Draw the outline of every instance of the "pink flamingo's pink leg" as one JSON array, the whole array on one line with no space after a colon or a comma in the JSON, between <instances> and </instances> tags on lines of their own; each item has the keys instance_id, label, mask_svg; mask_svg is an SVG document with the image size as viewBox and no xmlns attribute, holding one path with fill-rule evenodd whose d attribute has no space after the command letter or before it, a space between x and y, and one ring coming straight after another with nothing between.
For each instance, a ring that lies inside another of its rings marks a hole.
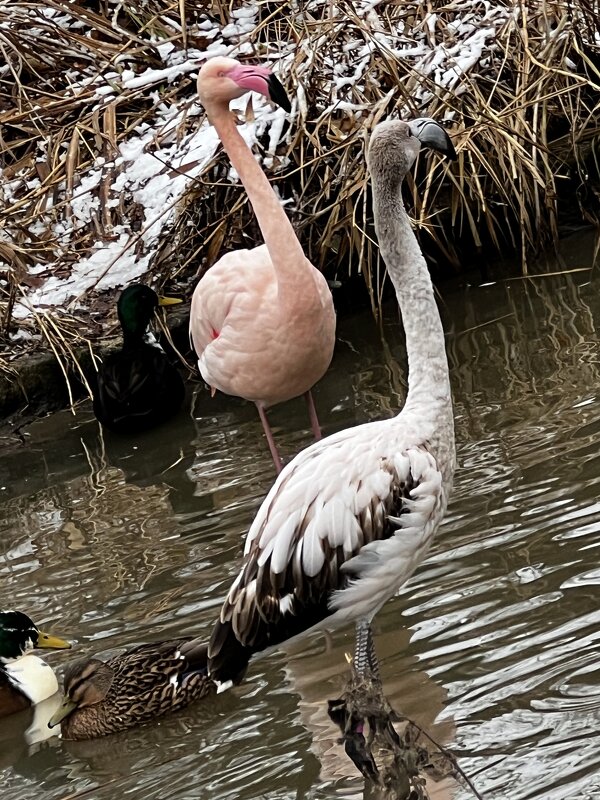
<instances>
[{"instance_id":1,"label":"pink flamingo's pink leg","mask_svg":"<svg viewBox=\"0 0 600 800\"><path fill-rule=\"evenodd\" d=\"M322 435L312 394L309 389L304 395L307 404L310 422L313 433L316 440L321 440Z\"/></svg>"},{"instance_id":2,"label":"pink flamingo's pink leg","mask_svg":"<svg viewBox=\"0 0 600 800\"><path fill-rule=\"evenodd\" d=\"M273 436L264 408L257 403L257 407L259 414L267 440L272 458L278 475L281 472L283 465L274 440Z\"/></svg>"}]
</instances>

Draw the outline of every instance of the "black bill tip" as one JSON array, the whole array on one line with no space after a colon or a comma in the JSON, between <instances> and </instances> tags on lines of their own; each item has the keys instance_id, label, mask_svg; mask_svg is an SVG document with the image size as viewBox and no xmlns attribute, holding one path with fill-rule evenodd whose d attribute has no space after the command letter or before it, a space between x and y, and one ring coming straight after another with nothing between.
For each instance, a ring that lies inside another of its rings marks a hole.
<instances>
[{"instance_id":1,"label":"black bill tip","mask_svg":"<svg viewBox=\"0 0 600 800\"><path fill-rule=\"evenodd\" d=\"M291 104L283 86L275 75L273 74L268 76L267 81L269 92L269 99L282 108L287 112L291 112Z\"/></svg>"},{"instance_id":2,"label":"black bill tip","mask_svg":"<svg viewBox=\"0 0 600 800\"><path fill-rule=\"evenodd\" d=\"M408 123L412 134L424 145L444 155L450 160L456 159L457 155L453 144L446 130L437 122L430 118L419 118Z\"/></svg>"}]
</instances>

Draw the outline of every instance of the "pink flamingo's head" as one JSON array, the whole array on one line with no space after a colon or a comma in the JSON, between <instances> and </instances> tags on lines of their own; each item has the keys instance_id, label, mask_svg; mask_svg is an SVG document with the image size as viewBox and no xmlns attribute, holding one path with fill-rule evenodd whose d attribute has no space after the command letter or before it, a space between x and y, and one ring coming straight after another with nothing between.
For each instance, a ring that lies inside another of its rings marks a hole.
<instances>
[{"instance_id":1,"label":"pink flamingo's head","mask_svg":"<svg viewBox=\"0 0 600 800\"><path fill-rule=\"evenodd\" d=\"M243 64L234 59L225 57L215 57L205 62L199 72L197 85L199 97L203 104L212 103L228 102L252 90L258 92L289 112L291 108L289 100L282 85L269 68L257 65Z\"/></svg>"}]
</instances>

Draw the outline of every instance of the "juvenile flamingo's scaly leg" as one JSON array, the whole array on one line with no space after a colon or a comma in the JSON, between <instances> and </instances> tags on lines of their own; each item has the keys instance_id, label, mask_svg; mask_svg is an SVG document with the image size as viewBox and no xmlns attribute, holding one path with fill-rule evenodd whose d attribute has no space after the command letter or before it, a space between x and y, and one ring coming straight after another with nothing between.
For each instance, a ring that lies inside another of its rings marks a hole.
<instances>
[{"instance_id":1,"label":"juvenile flamingo's scaly leg","mask_svg":"<svg viewBox=\"0 0 600 800\"><path fill-rule=\"evenodd\" d=\"M308 390L304 395L307 404L310 422L314 436L317 441L322 439L322 434L311 390Z\"/></svg>"},{"instance_id":2,"label":"juvenile flamingo's scaly leg","mask_svg":"<svg viewBox=\"0 0 600 800\"><path fill-rule=\"evenodd\" d=\"M376 681L381 681L380 676L379 665L374 646L372 630L370 622L365 620L360 620L356 625L355 653L353 662L355 670L358 676L363 677L368 676Z\"/></svg>"},{"instance_id":3,"label":"juvenile flamingo's scaly leg","mask_svg":"<svg viewBox=\"0 0 600 800\"><path fill-rule=\"evenodd\" d=\"M256 404L263 427L267 440L269 448L277 473L278 474L282 471L283 464L276 445L274 439L264 408L260 404Z\"/></svg>"}]
</instances>

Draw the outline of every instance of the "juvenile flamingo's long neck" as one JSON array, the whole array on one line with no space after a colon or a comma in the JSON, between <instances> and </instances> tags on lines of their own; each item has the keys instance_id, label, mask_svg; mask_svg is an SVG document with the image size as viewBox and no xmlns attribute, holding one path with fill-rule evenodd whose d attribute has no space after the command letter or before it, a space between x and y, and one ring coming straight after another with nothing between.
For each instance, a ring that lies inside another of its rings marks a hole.
<instances>
[{"instance_id":1,"label":"juvenile flamingo's long neck","mask_svg":"<svg viewBox=\"0 0 600 800\"><path fill-rule=\"evenodd\" d=\"M454 442L452 404L444 334L427 266L412 227L401 196L401 183L387 171L374 169L372 173L375 224L380 250L395 288L405 332L408 361L408 392L404 410L414 410L423 423L430 422L443 442Z\"/></svg>"},{"instance_id":2,"label":"juvenile flamingo's long neck","mask_svg":"<svg viewBox=\"0 0 600 800\"><path fill-rule=\"evenodd\" d=\"M238 131L233 114L229 111L228 104L213 102L205 105L208 117L216 130L225 150L245 189L255 214L277 275L280 297L287 295L297 303L299 298L306 294L308 288L307 277L312 271L290 222L267 178L250 149Z\"/></svg>"}]
</instances>

